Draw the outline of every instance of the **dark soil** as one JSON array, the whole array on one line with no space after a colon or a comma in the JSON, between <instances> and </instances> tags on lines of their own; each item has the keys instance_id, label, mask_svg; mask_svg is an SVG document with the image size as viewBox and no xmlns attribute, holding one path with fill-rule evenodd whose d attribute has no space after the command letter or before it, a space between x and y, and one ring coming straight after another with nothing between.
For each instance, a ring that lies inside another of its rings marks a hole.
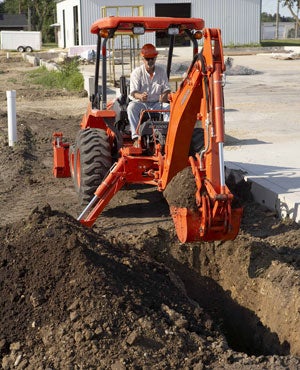
<instances>
[{"instance_id":1,"label":"dark soil","mask_svg":"<svg viewBox=\"0 0 300 370\"><path fill-rule=\"evenodd\" d=\"M13 147L7 146L7 121L5 101L0 106L0 307L0 361L3 369L234 369L300 369L300 275L300 226L288 220L279 220L276 214L254 203L247 187L243 197L244 213L240 232L235 241L207 243L178 243L168 206L162 194L148 186L129 186L119 191L102 214L93 229L84 228L75 220L80 211L71 179L55 179L52 175L52 132L62 130L66 139L72 141L76 136L87 99L57 91L46 93L26 82L25 71L31 68L17 55L8 62L3 55L0 59L0 80L3 87L17 90L18 143Z\"/></svg>"},{"instance_id":2,"label":"dark soil","mask_svg":"<svg viewBox=\"0 0 300 370\"><path fill-rule=\"evenodd\" d=\"M175 176L173 178L167 186L164 192L164 196L170 206L180 207L189 209L196 210L197 208L195 197L195 194L197 189L194 176L190 167L187 167L184 169Z\"/></svg>"}]
</instances>

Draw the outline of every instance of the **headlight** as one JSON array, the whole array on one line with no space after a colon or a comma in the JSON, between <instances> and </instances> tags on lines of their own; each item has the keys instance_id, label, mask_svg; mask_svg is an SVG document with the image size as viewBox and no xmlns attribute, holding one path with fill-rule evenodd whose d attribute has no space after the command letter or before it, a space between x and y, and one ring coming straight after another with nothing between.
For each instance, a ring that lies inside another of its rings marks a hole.
<instances>
[{"instance_id":1,"label":"headlight","mask_svg":"<svg viewBox=\"0 0 300 370\"><path fill-rule=\"evenodd\" d=\"M139 35L143 35L145 32L145 28L142 26L134 26L132 30L133 34Z\"/></svg>"},{"instance_id":2,"label":"headlight","mask_svg":"<svg viewBox=\"0 0 300 370\"><path fill-rule=\"evenodd\" d=\"M168 34L171 35L178 35L179 33L179 28L177 27L169 27L168 30Z\"/></svg>"}]
</instances>

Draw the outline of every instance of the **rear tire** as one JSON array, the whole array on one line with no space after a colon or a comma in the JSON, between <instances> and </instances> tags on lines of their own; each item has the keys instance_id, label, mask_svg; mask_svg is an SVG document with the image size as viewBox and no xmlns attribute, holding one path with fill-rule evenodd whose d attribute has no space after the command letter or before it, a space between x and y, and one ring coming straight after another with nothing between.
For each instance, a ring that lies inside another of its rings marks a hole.
<instances>
[{"instance_id":1,"label":"rear tire","mask_svg":"<svg viewBox=\"0 0 300 370\"><path fill-rule=\"evenodd\" d=\"M92 198L96 189L101 183L106 176L112 164L112 160L111 149L106 131L92 128L89 128L84 130L80 130L77 136L74 153L73 168L71 171L74 180L75 188L78 194L79 201L81 205L86 205Z\"/></svg>"},{"instance_id":2,"label":"rear tire","mask_svg":"<svg viewBox=\"0 0 300 370\"><path fill-rule=\"evenodd\" d=\"M194 128L189 151L189 156L195 156L196 153L199 153L199 155L201 151L204 147L204 130L201 128Z\"/></svg>"},{"instance_id":3,"label":"rear tire","mask_svg":"<svg viewBox=\"0 0 300 370\"><path fill-rule=\"evenodd\" d=\"M25 52L30 52L30 54L33 50L31 46L26 46L25 48Z\"/></svg>"},{"instance_id":4,"label":"rear tire","mask_svg":"<svg viewBox=\"0 0 300 370\"><path fill-rule=\"evenodd\" d=\"M18 52L24 52L25 50L24 46L18 46L17 49Z\"/></svg>"}]
</instances>

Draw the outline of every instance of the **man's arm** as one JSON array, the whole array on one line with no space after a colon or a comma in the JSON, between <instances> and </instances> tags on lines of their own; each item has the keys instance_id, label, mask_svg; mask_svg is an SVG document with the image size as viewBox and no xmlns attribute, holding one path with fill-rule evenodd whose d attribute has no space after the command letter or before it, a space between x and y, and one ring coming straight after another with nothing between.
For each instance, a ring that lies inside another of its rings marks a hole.
<instances>
[{"instance_id":1,"label":"man's arm","mask_svg":"<svg viewBox=\"0 0 300 370\"><path fill-rule=\"evenodd\" d=\"M164 68L163 67L162 69L160 65L160 70L162 80L161 87L162 94L159 96L159 102L166 103L170 102L169 101L169 95L171 91L169 83L167 74Z\"/></svg>"},{"instance_id":2,"label":"man's arm","mask_svg":"<svg viewBox=\"0 0 300 370\"><path fill-rule=\"evenodd\" d=\"M139 67L132 71L130 78L130 96L134 99L140 100L140 97L137 95L142 93L140 93L141 73L140 69Z\"/></svg>"},{"instance_id":3,"label":"man's arm","mask_svg":"<svg viewBox=\"0 0 300 370\"><path fill-rule=\"evenodd\" d=\"M172 90L167 90L163 92L159 97L159 102L164 103L168 103L169 101L169 95L171 91Z\"/></svg>"}]
</instances>

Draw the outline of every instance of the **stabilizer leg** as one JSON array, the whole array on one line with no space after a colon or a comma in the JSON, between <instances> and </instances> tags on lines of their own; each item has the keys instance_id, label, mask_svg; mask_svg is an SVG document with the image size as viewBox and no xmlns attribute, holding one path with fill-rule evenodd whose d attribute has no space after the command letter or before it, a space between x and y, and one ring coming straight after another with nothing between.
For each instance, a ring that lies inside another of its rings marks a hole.
<instances>
[{"instance_id":1,"label":"stabilizer leg","mask_svg":"<svg viewBox=\"0 0 300 370\"><path fill-rule=\"evenodd\" d=\"M100 214L112 198L124 185L126 181L126 174L124 170L124 159L120 158L111 168L108 174L97 189L93 198L80 215L77 220L81 222L85 226L91 227L97 219Z\"/></svg>"}]
</instances>

